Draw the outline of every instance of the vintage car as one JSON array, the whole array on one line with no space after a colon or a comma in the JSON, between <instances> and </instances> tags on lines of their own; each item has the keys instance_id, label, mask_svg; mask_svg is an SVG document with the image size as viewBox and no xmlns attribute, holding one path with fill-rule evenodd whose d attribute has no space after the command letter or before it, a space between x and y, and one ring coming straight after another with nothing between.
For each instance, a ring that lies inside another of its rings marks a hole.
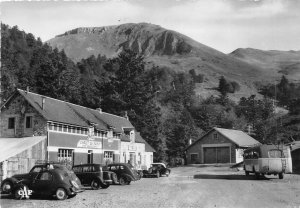
<instances>
[{"instance_id":1,"label":"vintage car","mask_svg":"<svg viewBox=\"0 0 300 208\"><path fill-rule=\"evenodd\" d=\"M73 165L72 169L83 185L92 187L92 189L99 189L100 187L104 189L108 188L113 182L114 179L115 181L117 177L115 173L107 170L107 167L99 164L82 164L78 165Z\"/></svg>"},{"instance_id":2,"label":"vintage car","mask_svg":"<svg viewBox=\"0 0 300 208\"><path fill-rule=\"evenodd\" d=\"M157 177L157 178L163 175L167 176L168 177L171 171L172 170L168 169L164 163L152 163L149 169L148 170L144 170L143 173L143 177Z\"/></svg>"},{"instance_id":3,"label":"vintage car","mask_svg":"<svg viewBox=\"0 0 300 208\"><path fill-rule=\"evenodd\" d=\"M112 164L108 164L107 167L108 170L113 172L116 173L117 177L117 178L116 182L114 179L113 183L116 184L124 185L126 184L128 185L132 182L130 181L135 181L140 179L140 176L137 171L131 164L125 163L114 163Z\"/></svg>"},{"instance_id":4,"label":"vintage car","mask_svg":"<svg viewBox=\"0 0 300 208\"><path fill-rule=\"evenodd\" d=\"M42 164L40 169L35 166L28 174L15 175L10 178L5 179L1 184L1 188L4 193L8 193L13 194L16 199L24 198L24 191L27 190L31 195L48 196L56 196L56 199L63 200L69 197L74 197L78 193L83 191L80 181L74 173L62 165L50 165L45 170Z\"/></svg>"}]
</instances>

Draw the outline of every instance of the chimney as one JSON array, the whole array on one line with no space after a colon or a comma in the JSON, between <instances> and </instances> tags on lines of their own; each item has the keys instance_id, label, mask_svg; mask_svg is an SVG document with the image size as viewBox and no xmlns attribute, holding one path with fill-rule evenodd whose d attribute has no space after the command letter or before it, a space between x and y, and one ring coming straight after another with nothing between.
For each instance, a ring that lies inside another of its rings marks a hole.
<instances>
[{"instance_id":1,"label":"chimney","mask_svg":"<svg viewBox=\"0 0 300 208\"><path fill-rule=\"evenodd\" d=\"M102 113L102 109L100 108L96 108L96 110L100 113Z\"/></svg>"},{"instance_id":2,"label":"chimney","mask_svg":"<svg viewBox=\"0 0 300 208\"><path fill-rule=\"evenodd\" d=\"M125 113L124 117L128 120L129 120L128 114L126 110Z\"/></svg>"},{"instance_id":3,"label":"chimney","mask_svg":"<svg viewBox=\"0 0 300 208\"><path fill-rule=\"evenodd\" d=\"M45 99L47 98L43 97L42 98L42 110L44 110L45 106Z\"/></svg>"}]
</instances>

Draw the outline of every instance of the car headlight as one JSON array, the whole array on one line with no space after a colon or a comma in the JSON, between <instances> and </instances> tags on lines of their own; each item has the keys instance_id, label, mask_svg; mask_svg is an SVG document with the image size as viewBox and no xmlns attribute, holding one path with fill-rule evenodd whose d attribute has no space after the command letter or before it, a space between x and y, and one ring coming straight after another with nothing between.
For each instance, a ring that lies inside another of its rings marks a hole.
<instances>
[{"instance_id":1,"label":"car headlight","mask_svg":"<svg viewBox=\"0 0 300 208\"><path fill-rule=\"evenodd\" d=\"M71 180L71 184L76 188L79 189L80 187L79 186L75 181Z\"/></svg>"}]
</instances>

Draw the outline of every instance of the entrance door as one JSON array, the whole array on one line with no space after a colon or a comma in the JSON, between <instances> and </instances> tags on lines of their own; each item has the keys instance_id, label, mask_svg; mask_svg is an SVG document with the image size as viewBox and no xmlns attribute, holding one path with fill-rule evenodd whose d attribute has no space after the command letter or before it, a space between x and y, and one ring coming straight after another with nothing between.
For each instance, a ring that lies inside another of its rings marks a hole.
<instances>
[{"instance_id":1,"label":"entrance door","mask_svg":"<svg viewBox=\"0 0 300 208\"><path fill-rule=\"evenodd\" d=\"M230 148L228 147L205 147L203 148L204 154L204 163L208 164L213 163L230 163Z\"/></svg>"}]
</instances>

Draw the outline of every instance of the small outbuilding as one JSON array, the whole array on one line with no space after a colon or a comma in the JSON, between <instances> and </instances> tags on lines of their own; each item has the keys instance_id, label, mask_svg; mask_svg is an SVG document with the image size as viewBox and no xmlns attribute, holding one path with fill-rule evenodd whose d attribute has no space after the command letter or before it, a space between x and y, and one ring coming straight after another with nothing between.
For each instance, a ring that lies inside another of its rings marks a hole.
<instances>
[{"instance_id":1,"label":"small outbuilding","mask_svg":"<svg viewBox=\"0 0 300 208\"><path fill-rule=\"evenodd\" d=\"M200 138L186 148L186 154L187 164L203 164L226 163L237 163L243 161L243 150L249 147L261 144L259 142L244 132L239 130L226 129L220 128L213 128L205 134Z\"/></svg>"}]
</instances>

